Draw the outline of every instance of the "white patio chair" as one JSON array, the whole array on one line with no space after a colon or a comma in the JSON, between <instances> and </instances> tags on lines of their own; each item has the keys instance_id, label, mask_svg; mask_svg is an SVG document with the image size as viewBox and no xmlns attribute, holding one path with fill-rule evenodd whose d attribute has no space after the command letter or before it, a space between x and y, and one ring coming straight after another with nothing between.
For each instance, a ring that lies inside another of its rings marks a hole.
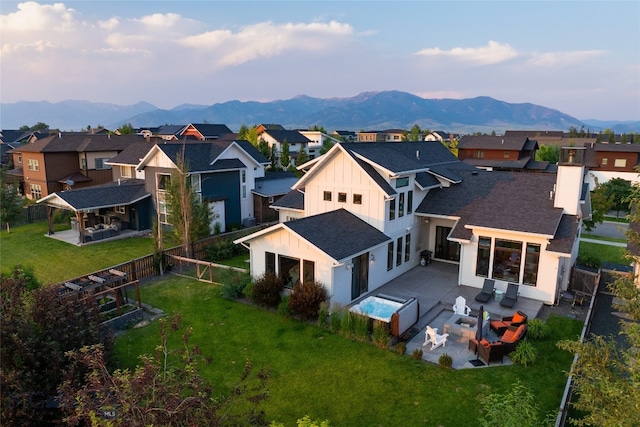
<instances>
[{"instance_id":1,"label":"white patio chair","mask_svg":"<svg viewBox=\"0 0 640 427\"><path fill-rule=\"evenodd\" d=\"M468 316L471 310L469 306L466 305L466 300L463 296L459 296L456 298L456 302L453 308L454 313L457 314Z\"/></svg>"},{"instance_id":2,"label":"white patio chair","mask_svg":"<svg viewBox=\"0 0 640 427\"><path fill-rule=\"evenodd\" d=\"M448 333L442 334L437 334L437 328L432 328L427 325L425 335L425 341L423 346L427 346L430 341L431 345L430 351L442 345L444 348L447 338L449 335Z\"/></svg>"}]
</instances>

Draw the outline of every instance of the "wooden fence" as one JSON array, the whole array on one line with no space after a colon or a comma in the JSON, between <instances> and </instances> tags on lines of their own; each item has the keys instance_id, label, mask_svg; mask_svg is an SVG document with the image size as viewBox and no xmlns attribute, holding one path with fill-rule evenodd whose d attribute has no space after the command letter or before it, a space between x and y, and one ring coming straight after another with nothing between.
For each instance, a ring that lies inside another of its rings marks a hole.
<instances>
[{"instance_id":1,"label":"wooden fence","mask_svg":"<svg viewBox=\"0 0 640 427\"><path fill-rule=\"evenodd\" d=\"M11 228L18 226L40 221L47 219L47 213L46 206L37 204L35 205L29 205L24 207L18 219L9 223Z\"/></svg>"},{"instance_id":2,"label":"wooden fence","mask_svg":"<svg viewBox=\"0 0 640 427\"><path fill-rule=\"evenodd\" d=\"M97 271L90 274L98 276L112 269L118 270L127 274L128 279L132 281L145 279L153 277L159 274L154 258L153 254L145 256ZM219 241L231 240L231 241L250 234L270 226L272 224L263 224L255 227L247 228L232 232L211 236L191 244L191 258L195 262L204 260L206 257L207 247ZM186 253L185 246L181 245L164 250L164 254L176 257L183 257ZM61 282L62 286L66 282L76 280L80 278L75 278L66 280ZM85 275L80 277L87 277Z\"/></svg>"}]
</instances>

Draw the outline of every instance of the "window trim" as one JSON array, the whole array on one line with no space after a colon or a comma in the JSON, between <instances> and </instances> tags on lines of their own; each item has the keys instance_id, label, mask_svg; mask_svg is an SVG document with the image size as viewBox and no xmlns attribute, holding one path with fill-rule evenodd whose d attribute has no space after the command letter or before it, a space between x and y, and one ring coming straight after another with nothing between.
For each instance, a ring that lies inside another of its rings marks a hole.
<instances>
[{"instance_id":1,"label":"window trim","mask_svg":"<svg viewBox=\"0 0 640 427\"><path fill-rule=\"evenodd\" d=\"M347 193L343 192L339 192L338 195L338 202L341 203L346 203L347 201Z\"/></svg>"},{"instance_id":2,"label":"window trim","mask_svg":"<svg viewBox=\"0 0 640 427\"><path fill-rule=\"evenodd\" d=\"M353 204L360 205L362 204L362 194L353 194Z\"/></svg>"},{"instance_id":3,"label":"window trim","mask_svg":"<svg viewBox=\"0 0 640 427\"><path fill-rule=\"evenodd\" d=\"M323 201L328 201L328 202L332 201L332 192L330 191L324 191L323 194Z\"/></svg>"}]
</instances>

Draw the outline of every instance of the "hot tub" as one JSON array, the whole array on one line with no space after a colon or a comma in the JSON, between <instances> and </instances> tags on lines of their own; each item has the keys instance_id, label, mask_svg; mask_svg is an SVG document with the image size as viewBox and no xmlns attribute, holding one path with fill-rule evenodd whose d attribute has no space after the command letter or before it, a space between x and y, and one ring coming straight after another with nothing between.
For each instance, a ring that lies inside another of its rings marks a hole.
<instances>
[{"instance_id":1,"label":"hot tub","mask_svg":"<svg viewBox=\"0 0 640 427\"><path fill-rule=\"evenodd\" d=\"M351 312L365 315L370 318L390 324L390 330L392 335L397 337L401 335L417 322L419 315L419 304L416 298L411 298L407 300L402 299L382 294L374 296L369 296L350 308Z\"/></svg>"}]
</instances>

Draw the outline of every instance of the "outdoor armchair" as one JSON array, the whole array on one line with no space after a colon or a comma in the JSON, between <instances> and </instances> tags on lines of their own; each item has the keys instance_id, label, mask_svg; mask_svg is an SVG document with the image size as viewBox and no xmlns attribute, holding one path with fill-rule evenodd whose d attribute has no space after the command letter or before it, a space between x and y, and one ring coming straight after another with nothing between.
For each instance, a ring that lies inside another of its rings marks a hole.
<instances>
[{"instance_id":1,"label":"outdoor armchair","mask_svg":"<svg viewBox=\"0 0 640 427\"><path fill-rule=\"evenodd\" d=\"M522 324L517 327L511 326L507 328L507 329L499 340L503 344L504 354L506 355L510 353L515 350L519 342L526 337L527 329L527 324Z\"/></svg>"},{"instance_id":2,"label":"outdoor armchair","mask_svg":"<svg viewBox=\"0 0 640 427\"><path fill-rule=\"evenodd\" d=\"M503 335L508 328L508 327L513 326L517 327L522 324L526 324L528 319L527 315L521 311L517 311L511 316L504 317L500 320L492 321L491 320L490 325L491 330L495 331L498 336Z\"/></svg>"},{"instance_id":3,"label":"outdoor armchair","mask_svg":"<svg viewBox=\"0 0 640 427\"><path fill-rule=\"evenodd\" d=\"M490 342L485 339L479 341L472 337L469 341L468 348L480 357L488 364L498 361L502 363L504 355L505 345L501 342Z\"/></svg>"},{"instance_id":4,"label":"outdoor armchair","mask_svg":"<svg viewBox=\"0 0 640 427\"><path fill-rule=\"evenodd\" d=\"M495 280L486 278L485 277L483 287L480 293L475 296L476 301L485 303L489 301L489 299L493 296L494 292L495 284Z\"/></svg>"}]
</instances>

